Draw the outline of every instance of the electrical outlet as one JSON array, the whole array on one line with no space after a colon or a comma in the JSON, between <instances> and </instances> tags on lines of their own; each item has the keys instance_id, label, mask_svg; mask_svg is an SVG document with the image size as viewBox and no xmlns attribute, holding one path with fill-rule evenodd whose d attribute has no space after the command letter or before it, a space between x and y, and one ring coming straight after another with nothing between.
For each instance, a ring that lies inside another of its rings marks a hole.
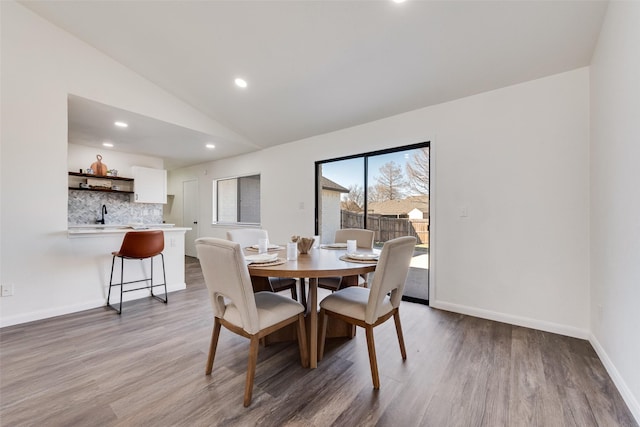
<instances>
[{"instance_id":1,"label":"electrical outlet","mask_svg":"<svg viewBox=\"0 0 640 427\"><path fill-rule=\"evenodd\" d=\"M14 292L14 288L13 284L6 284L1 286L1 296L5 297L6 296L13 296Z\"/></svg>"}]
</instances>

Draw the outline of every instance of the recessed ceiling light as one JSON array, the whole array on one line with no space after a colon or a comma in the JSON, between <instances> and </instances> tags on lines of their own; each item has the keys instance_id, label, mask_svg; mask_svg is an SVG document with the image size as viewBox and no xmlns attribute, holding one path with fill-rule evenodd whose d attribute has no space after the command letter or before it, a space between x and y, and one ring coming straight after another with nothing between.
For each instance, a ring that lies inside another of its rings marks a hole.
<instances>
[{"instance_id":1,"label":"recessed ceiling light","mask_svg":"<svg viewBox=\"0 0 640 427\"><path fill-rule=\"evenodd\" d=\"M407 0L392 0L393 2L397 4L403 3Z\"/></svg>"},{"instance_id":2,"label":"recessed ceiling light","mask_svg":"<svg viewBox=\"0 0 640 427\"><path fill-rule=\"evenodd\" d=\"M206 148L210 149L214 149L215 147L215 145L210 143L208 143L207 145L206 143Z\"/></svg>"},{"instance_id":3,"label":"recessed ceiling light","mask_svg":"<svg viewBox=\"0 0 640 427\"><path fill-rule=\"evenodd\" d=\"M114 146L112 143L108 142L103 142L103 144L101 144L105 147L109 147L110 148Z\"/></svg>"},{"instance_id":4,"label":"recessed ceiling light","mask_svg":"<svg viewBox=\"0 0 640 427\"><path fill-rule=\"evenodd\" d=\"M113 125L124 128L128 127L128 124L124 122L118 121L117 121L113 123L115 124Z\"/></svg>"},{"instance_id":5,"label":"recessed ceiling light","mask_svg":"<svg viewBox=\"0 0 640 427\"><path fill-rule=\"evenodd\" d=\"M245 88L247 87L247 83L244 79L240 78L236 78L234 81L237 86L241 88Z\"/></svg>"}]
</instances>

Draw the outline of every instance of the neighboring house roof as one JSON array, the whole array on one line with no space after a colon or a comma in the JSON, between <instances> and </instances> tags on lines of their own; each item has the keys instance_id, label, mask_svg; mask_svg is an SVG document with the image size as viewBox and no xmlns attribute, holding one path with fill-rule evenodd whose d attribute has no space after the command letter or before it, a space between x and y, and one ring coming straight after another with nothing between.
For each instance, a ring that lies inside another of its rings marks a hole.
<instances>
[{"instance_id":1,"label":"neighboring house roof","mask_svg":"<svg viewBox=\"0 0 640 427\"><path fill-rule=\"evenodd\" d=\"M417 209L425 213L429 213L428 196L411 196L404 199L398 199L381 202L373 202L368 204L368 209L369 213L384 215L405 215L415 209Z\"/></svg>"},{"instance_id":2,"label":"neighboring house roof","mask_svg":"<svg viewBox=\"0 0 640 427\"><path fill-rule=\"evenodd\" d=\"M324 189L332 191L336 191L342 193L349 193L349 189L346 188L323 176L322 178L321 176L321 188Z\"/></svg>"}]
</instances>

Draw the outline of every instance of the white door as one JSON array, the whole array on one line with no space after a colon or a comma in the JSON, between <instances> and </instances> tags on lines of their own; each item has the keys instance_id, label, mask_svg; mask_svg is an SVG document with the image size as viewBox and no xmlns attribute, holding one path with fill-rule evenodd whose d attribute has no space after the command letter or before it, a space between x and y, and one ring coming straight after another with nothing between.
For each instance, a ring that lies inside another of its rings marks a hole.
<instances>
[{"instance_id":1,"label":"white door","mask_svg":"<svg viewBox=\"0 0 640 427\"><path fill-rule=\"evenodd\" d=\"M197 257L195 245L195 241L198 237L198 180L183 181L183 226L192 228L185 235L185 255L193 257Z\"/></svg>"}]
</instances>

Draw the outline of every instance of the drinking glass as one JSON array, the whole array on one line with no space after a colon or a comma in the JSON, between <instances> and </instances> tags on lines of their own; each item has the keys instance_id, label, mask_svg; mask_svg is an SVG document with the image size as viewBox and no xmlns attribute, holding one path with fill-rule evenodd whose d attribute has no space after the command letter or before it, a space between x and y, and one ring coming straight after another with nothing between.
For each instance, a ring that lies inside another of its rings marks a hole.
<instances>
[{"instance_id":1,"label":"drinking glass","mask_svg":"<svg viewBox=\"0 0 640 427\"><path fill-rule=\"evenodd\" d=\"M293 261L297 260L298 254L298 247L296 242L290 242L288 243L287 244L287 260L292 261Z\"/></svg>"},{"instance_id":2,"label":"drinking glass","mask_svg":"<svg viewBox=\"0 0 640 427\"><path fill-rule=\"evenodd\" d=\"M269 252L268 251L268 239L266 238L262 238L258 240L258 253L260 254Z\"/></svg>"}]
</instances>

